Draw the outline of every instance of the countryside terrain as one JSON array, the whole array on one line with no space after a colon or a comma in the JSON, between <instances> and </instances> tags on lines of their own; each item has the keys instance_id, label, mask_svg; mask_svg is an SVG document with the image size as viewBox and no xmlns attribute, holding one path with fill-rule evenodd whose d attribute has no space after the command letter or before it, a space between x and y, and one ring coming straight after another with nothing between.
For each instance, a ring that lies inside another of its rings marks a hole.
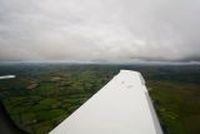
<instances>
[{"instance_id":1,"label":"countryside terrain","mask_svg":"<svg viewBox=\"0 0 200 134\"><path fill-rule=\"evenodd\" d=\"M11 119L17 126L19 128L27 133L36 134L44 134L49 132L72 113L108 82L115 75L122 69L126 69L140 71L143 75L146 81L147 88L148 88L162 126L164 133L169 134L200 134L200 66L198 65L117 65L102 65L64 64L39 64L35 63L25 64L19 64L0 64L0 75L13 74L17 76L16 79L2 80L0 82L0 99Z\"/></svg>"}]
</instances>

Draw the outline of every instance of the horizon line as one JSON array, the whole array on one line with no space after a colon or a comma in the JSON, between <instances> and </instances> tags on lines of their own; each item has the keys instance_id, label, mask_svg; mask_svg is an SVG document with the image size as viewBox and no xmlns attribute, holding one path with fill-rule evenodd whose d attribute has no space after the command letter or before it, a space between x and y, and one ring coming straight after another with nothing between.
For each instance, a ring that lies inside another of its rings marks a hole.
<instances>
[{"instance_id":1,"label":"horizon line","mask_svg":"<svg viewBox=\"0 0 200 134\"><path fill-rule=\"evenodd\" d=\"M148 60L126 60L122 61L112 60L33 60L15 61L11 61L7 60L9 61L0 61L0 64L31 64L101 64L99 65L107 64L126 65L133 64L150 65L200 65L200 61L170 61L152 60L146 61Z\"/></svg>"}]
</instances>

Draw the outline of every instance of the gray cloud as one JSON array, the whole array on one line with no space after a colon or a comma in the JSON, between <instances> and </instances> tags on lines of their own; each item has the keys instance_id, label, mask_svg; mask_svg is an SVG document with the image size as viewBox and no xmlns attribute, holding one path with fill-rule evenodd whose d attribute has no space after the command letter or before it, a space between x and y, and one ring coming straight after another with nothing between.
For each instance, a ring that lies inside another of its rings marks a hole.
<instances>
[{"instance_id":1,"label":"gray cloud","mask_svg":"<svg viewBox=\"0 0 200 134\"><path fill-rule=\"evenodd\" d=\"M190 1L186 0L106 0L42 0L38 1L32 0L0 0L0 60L120 60L139 59L164 60L199 60L200 54L200 37L200 19L199 15L200 11L200 0L194 0Z\"/></svg>"}]
</instances>

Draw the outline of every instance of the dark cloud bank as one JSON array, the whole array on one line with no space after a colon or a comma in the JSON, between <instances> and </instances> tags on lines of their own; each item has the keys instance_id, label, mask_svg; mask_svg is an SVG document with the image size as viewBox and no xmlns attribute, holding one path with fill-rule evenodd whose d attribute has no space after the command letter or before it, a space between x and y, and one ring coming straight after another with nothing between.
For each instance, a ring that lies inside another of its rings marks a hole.
<instances>
[{"instance_id":1,"label":"dark cloud bank","mask_svg":"<svg viewBox=\"0 0 200 134\"><path fill-rule=\"evenodd\" d=\"M33 61L82 61L113 61L122 62L141 59L145 60L172 61L199 61L200 59L200 10L200 0L194 0L191 1L187 0L37 0L0 0L0 61L22 61L26 60Z\"/></svg>"}]
</instances>

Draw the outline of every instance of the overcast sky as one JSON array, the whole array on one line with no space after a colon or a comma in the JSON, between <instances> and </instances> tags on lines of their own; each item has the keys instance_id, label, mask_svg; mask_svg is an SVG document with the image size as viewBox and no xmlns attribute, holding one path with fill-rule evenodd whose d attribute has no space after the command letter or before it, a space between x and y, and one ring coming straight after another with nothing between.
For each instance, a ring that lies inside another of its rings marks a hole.
<instances>
[{"instance_id":1,"label":"overcast sky","mask_svg":"<svg viewBox=\"0 0 200 134\"><path fill-rule=\"evenodd\" d=\"M163 60L199 60L200 54L200 0L0 0L0 60L119 60L140 59Z\"/></svg>"}]
</instances>

